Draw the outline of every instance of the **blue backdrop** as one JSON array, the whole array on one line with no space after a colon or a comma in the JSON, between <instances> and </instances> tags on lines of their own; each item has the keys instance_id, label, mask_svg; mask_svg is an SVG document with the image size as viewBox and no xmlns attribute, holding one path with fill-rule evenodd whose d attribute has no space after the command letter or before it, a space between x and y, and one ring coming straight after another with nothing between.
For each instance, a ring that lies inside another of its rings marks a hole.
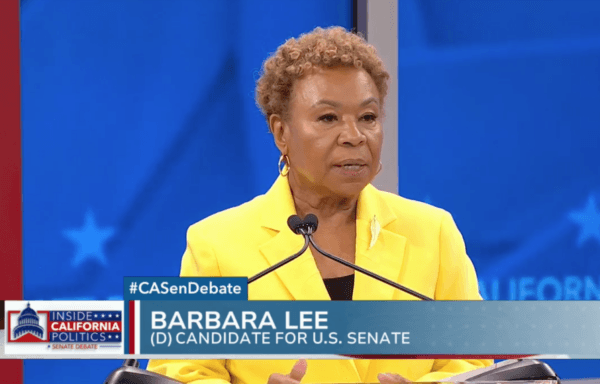
<instances>
[{"instance_id":1,"label":"blue backdrop","mask_svg":"<svg viewBox=\"0 0 600 384\"><path fill-rule=\"evenodd\" d=\"M418 2L416 7L400 0L399 107L399 179L401 195L430 202L451 212L462 232L480 278L481 292L486 299L523 300L600 300L600 115L600 1L478 1Z\"/></svg>"},{"instance_id":2,"label":"blue backdrop","mask_svg":"<svg viewBox=\"0 0 600 384\"><path fill-rule=\"evenodd\" d=\"M277 152L262 117L254 103L254 84L263 59L286 39L319 26L351 26L351 1L214 1L22 0L22 63L24 294L27 299L120 299L123 275L177 275L185 241L185 229L194 222L265 192L276 177ZM455 216L480 277L486 299L600 299L600 113L600 1L468 1L452 2L403 0L399 2L399 172L400 194L445 208ZM25 383L96 383L118 364L110 361L27 361ZM553 363L565 378L598 374L588 362Z\"/></svg>"}]
</instances>

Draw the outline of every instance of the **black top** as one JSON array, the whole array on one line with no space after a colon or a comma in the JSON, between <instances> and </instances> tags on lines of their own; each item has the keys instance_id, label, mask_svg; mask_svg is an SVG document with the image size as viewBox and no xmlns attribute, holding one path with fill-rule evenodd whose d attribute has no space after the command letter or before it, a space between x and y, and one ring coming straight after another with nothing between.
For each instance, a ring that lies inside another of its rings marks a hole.
<instances>
[{"instance_id":1,"label":"black top","mask_svg":"<svg viewBox=\"0 0 600 384\"><path fill-rule=\"evenodd\" d=\"M354 274L335 278L330 278L324 279L325 285L331 299L332 300L344 300L348 301L352 300L353 291L355 278L354 279Z\"/></svg>"}]
</instances>

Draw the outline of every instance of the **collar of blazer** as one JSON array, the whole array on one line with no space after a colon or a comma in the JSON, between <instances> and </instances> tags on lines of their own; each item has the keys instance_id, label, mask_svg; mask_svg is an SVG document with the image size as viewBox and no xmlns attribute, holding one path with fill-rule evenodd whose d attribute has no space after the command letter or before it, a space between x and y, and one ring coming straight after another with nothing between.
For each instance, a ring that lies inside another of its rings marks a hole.
<instances>
[{"instance_id":1,"label":"collar of blazer","mask_svg":"<svg viewBox=\"0 0 600 384\"><path fill-rule=\"evenodd\" d=\"M394 281L399 281L406 242L406 238L395 231L393 223L398 219L385 198L385 192L379 191L369 184L361 193L358 199L356 249L355 260L356 264ZM260 246L260 251L271 266L302 248L303 241L302 237L293 233L287 225L287 220L290 215L296 214L295 207L287 178L280 176L271 188L262 198L261 216L260 220L261 226L272 231L273 237ZM274 272L295 300L330 300L329 296L309 248L302 256L289 264L280 268ZM356 271L353 300L391 300L396 289L360 273ZM372 224L376 216L380 229L372 230ZM401 293L400 299L412 299L409 295ZM372 239L372 233L376 238Z\"/></svg>"}]
</instances>

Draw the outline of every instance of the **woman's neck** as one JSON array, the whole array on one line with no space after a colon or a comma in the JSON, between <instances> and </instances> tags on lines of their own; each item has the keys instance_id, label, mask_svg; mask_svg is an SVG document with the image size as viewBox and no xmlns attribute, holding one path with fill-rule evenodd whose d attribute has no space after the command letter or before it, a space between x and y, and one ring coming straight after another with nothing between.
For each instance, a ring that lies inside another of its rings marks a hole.
<instances>
[{"instance_id":1,"label":"woman's neck","mask_svg":"<svg viewBox=\"0 0 600 384\"><path fill-rule=\"evenodd\" d=\"M319 191L313 188L303 187L292 178L290 178L289 183L297 213L300 217L304 217L310 213L314 214L322 221L334 220L342 223L356 221L356 215L358 196L351 197L328 194L323 191Z\"/></svg>"}]
</instances>

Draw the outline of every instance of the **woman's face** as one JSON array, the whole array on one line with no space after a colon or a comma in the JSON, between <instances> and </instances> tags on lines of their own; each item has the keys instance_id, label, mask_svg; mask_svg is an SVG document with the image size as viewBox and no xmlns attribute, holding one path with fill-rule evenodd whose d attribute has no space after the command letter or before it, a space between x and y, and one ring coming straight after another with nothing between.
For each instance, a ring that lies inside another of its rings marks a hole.
<instances>
[{"instance_id":1,"label":"woman's face","mask_svg":"<svg viewBox=\"0 0 600 384\"><path fill-rule=\"evenodd\" d=\"M376 85L368 73L364 70L351 67L342 67L330 69L316 69L295 82L290 102L288 119L280 122L280 129L274 129L277 147L289 157L291 165L290 177L296 182L321 194L331 194L346 197L357 196L366 185L371 182L379 170L383 134L382 130L380 97Z\"/></svg>"}]
</instances>

